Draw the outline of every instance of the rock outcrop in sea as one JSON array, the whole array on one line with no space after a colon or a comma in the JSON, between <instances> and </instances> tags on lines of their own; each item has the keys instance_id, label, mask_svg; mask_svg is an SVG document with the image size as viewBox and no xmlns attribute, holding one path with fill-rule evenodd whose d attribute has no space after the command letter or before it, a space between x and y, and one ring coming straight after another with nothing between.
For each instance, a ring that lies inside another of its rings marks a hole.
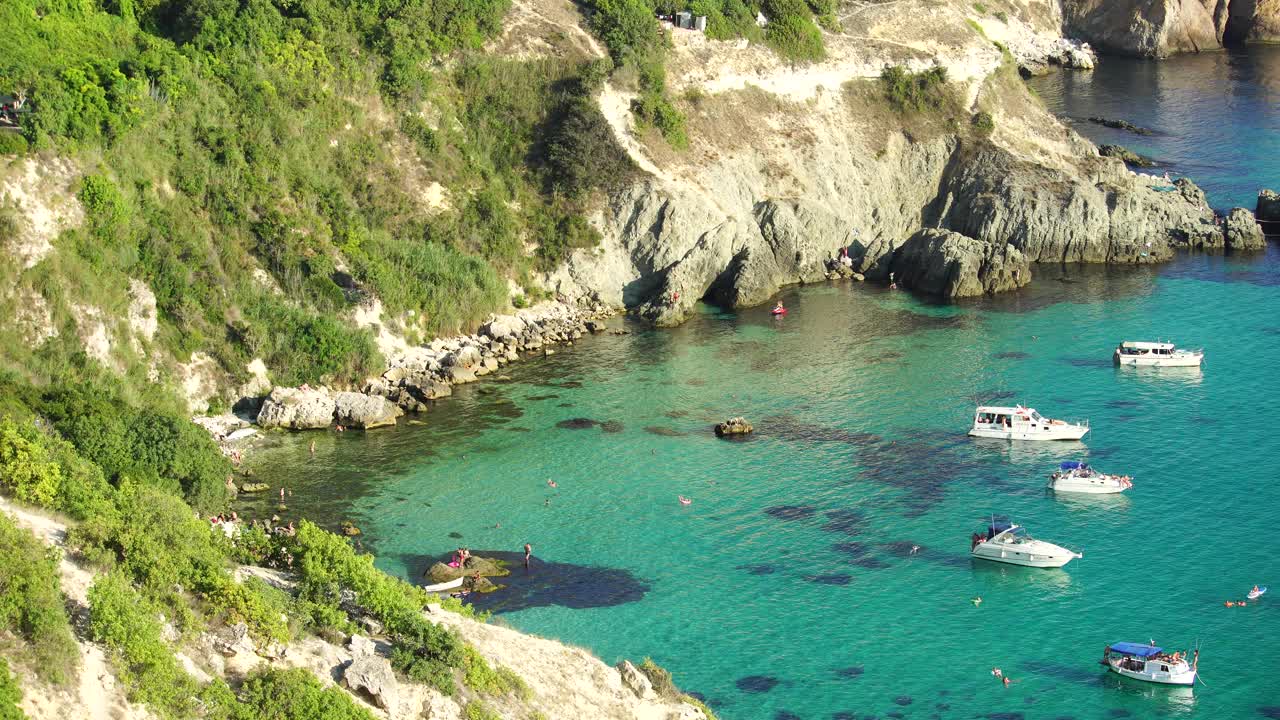
<instances>
[{"instance_id":1,"label":"rock outcrop in sea","mask_svg":"<svg viewBox=\"0 0 1280 720\"><path fill-rule=\"evenodd\" d=\"M1125 0L1061 0L1065 30L1071 36L1086 40L1105 52L1140 56L1161 57L1184 52L1201 52L1244 43L1280 41L1280 2L1274 0Z\"/></svg>"},{"instance_id":2,"label":"rock outcrop in sea","mask_svg":"<svg viewBox=\"0 0 1280 720\"><path fill-rule=\"evenodd\" d=\"M1025 256L1010 244L987 243L949 230L925 229L916 233L895 251L891 264L896 280L902 287L949 298L970 297L1013 290L1028 284L1031 279L1030 265Z\"/></svg>"},{"instance_id":3,"label":"rock outcrop in sea","mask_svg":"<svg viewBox=\"0 0 1280 720\"><path fill-rule=\"evenodd\" d=\"M1257 221L1253 213L1245 208L1236 207L1231 210L1224 220L1225 245L1228 249L1252 251L1264 249L1266 242L1262 227Z\"/></svg>"}]
</instances>

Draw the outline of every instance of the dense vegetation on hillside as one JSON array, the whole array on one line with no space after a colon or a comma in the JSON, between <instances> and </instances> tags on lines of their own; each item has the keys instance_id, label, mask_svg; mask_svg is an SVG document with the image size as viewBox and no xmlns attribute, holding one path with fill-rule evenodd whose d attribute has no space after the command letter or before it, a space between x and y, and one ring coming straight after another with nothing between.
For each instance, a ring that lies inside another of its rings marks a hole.
<instances>
[{"instance_id":1,"label":"dense vegetation on hillside","mask_svg":"<svg viewBox=\"0 0 1280 720\"><path fill-rule=\"evenodd\" d=\"M32 150L75 156L86 172L76 185L87 223L59 240L56 256L23 273L6 267L4 280L33 288L48 301L63 332L52 343L75 339L72 303L91 304L119 317L127 303L127 277L142 278L156 293L161 322L157 342L181 360L198 350L211 353L225 369L242 377L249 358L262 357L282 383L356 380L378 364L370 335L341 320L342 314L373 292L413 336L464 328L509 302L506 280L555 264L568 249L597 241L581 214L584 197L618 177L565 166L573 157L597 157L611 170L626 165L610 134L567 135L554 130L566 122L599 127L599 112L580 98L590 90L587 58L518 62L484 55L479 47L498 31L509 0L261 1L14 0L0 5L0 93L9 87L28 97L22 132ZM38 376L36 356L6 342L10 364ZM0 229L13 229L24 221L10 208L0 208ZM68 358L70 347L51 353Z\"/></svg>"}]
</instances>

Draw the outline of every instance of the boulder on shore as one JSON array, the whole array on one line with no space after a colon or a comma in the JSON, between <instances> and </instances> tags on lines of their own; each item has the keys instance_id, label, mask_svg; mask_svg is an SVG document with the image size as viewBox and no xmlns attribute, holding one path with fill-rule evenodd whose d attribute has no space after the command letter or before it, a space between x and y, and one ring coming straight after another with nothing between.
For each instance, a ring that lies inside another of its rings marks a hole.
<instances>
[{"instance_id":1,"label":"boulder on shore","mask_svg":"<svg viewBox=\"0 0 1280 720\"><path fill-rule=\"evenodd\" d=\"M743 417L740 416L731 418L714 426L715 434L720 437L743 435L753 432L753 426Z\"/></svg>"},{"instance_id":2,"label":"boulder on shore","mask_svg":"<svg viewBox=\"0 0 1280 720\"><path fill-rule=\"evenodd\" d=\"M401 408L383 397L353 392L339 392L334 396L336 421L345 426L366 429L395 424L397 418L404 414Z\"/></svg>"},{"instance_id":3,"label":"boulder on shore","mask_svg":"<svg viewBox=\"0 0 1280 720\"><path fill-rule=\"evenodd\" d=\"M335 401L327 388L296 388L276 387L263 403L256 420L261 427L276 427L299 430L327 428L333 423L336 406Z\"/></svg>"},{"instance_id":4,"label":"boulder on shore","mask_svg":"<svg viewBox=\"0 0 1280 720\"><path fill-rule=\"evenodd\" d=\"M948 298L981 296L1016 289L1029 283L1031 279L1030 265L1026 257L1010 244L987 243L949 230L925 229L917 232L895 251L891 265L899 283L908 288Z\"/></svg>"},{"instance_id":5,"label":"boulder on shore","mask_svg":"<svg viewBox=\"0 0 1280 720\"><path fill-rule=\"evenodd\" d=\"M1232 250L1260 250L1265 248L1265 237L1261 226L1257 221L1253 213L1244 208L1237 207L1232 209L1225 219L1224 232L1226 247Z\"/></svg>"},{"instance_id":6,"label":"boulder on shore","mask_svg":"<svg viewBox=\"0 0 1280 720\"><path fill-rule=\"evenodd\" d=\"M388 660L378 655L366 654L355 658L343 669L342 680L343 685L356 694L368 697L374 705L394 715L399 706L399 689L395 674Z\"/></svg>"}]
</instances>

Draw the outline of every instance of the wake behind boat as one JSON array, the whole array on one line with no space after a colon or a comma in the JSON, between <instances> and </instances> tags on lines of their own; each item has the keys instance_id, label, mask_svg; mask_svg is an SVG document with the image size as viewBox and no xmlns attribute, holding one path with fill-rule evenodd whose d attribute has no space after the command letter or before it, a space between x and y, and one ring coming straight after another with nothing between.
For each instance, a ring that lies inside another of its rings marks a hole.
<instances>
[{"instance_id":1,"label":"wake behind boat","mask_svg":"<svg viewBox=\"0 0 1280 720\"><path fill-rule=\"evenodd\" d=\"M1172 343L1135 341L1124 341L1114 350L1113 359L1117 365L1133 367L1201 367L1204 355L1203 350L1194 351L1176 348Z\"/></svg>"},{"instance_id":2,"label":"wake behind boat","mask_svg":"<svg viewBox=\"0 0 1280 720\"><path fill-rule=\"evenodd\" d=\"M1080 440L1090 429L1086 421L1082 424L1068 423L1062 420L1045 418L1032 408L1025 408L1019 405L1014 407L990 406L980 406L976 408L973 425L968 434L973 437L1018 440Z\"/></svg>"},{"instance_id":3,"label":"wake behind boat","mask_svg":"<svg viewBox=\"0 0 1280 720\"><path fill-rule=\"evenodd\" d=\"M971 537L971 555L975 558L1029 567L1058 568L1067 564L1070 560L1083 557L1081 553L1076 553L1057 545L1032 538L1024 528L1007 520L993 518L988 526L986 534L976 533Z\"/></svg>"},{"instance_id":4,"label":"wake behind boat","mask_svg":"<svg viewBox=\"0 0 1280 720\"><path fill-rule=\"evenodd\" d=\"M1058 492L1097 494L1112 494L1122 492L1132 487L1132 481L1128 476L1110 475L1098 472L1085 463L1077 461L1065 461L1060 463L1059 468L1049 476L1048 488Z\"/></svg>"},{"instance_id":5,"label":"wake behind boat","mask_svg":"<svg viewBox=\"0 0 1280 720\"><path fill-rule=\"evenodd\" d=\"M1122 676L1153 683L1186 686L1194 685L1197 676L1198 656L1199 650L1195 651L1191 662L1187 663L1187 652L1164 653L1162 648L1152 645L1135 643L1119 642L1108 646L1104 651L1104 656L1100 662L1112 671Z\"/></svg>"}]
</instances>

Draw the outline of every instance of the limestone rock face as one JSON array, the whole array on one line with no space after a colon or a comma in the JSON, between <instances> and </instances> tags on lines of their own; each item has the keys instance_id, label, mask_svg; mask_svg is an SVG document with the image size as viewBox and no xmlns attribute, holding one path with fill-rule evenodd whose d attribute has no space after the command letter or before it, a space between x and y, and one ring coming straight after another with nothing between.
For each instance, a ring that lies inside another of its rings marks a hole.
<instances>
[{"instance_id":1,"label":"limestone rock face","mask_svg":"<svg viewBox=\"0 0 1280 720\"><path fill-rule=\"evenodd\" d=\"M340 392L334 395L336 418L337 423L347 426L366 429L395 424L396 419L404 413L398 406L383 397L352 392Z\"/></svg>"},{"instance_id":2,"label":"limestone rock face","mask_svg":"<svg viewBox=\"0 0 1280 720\"><path fill-rule=\"evenodd\" d=\"M276 387L264 402L257 418L257 423L263 427L277 427L291 429L316 429L329 427L333 422L336 406L335 400L326 388L296 388Z\"/></svg>"},{"instance_id":3,"label":"limestone rock face","mask_svg":"<svg viewBox=\"0 0 1280 720\"><path fill-rule=\"evenodd\" d=\"M1274 191L1269 189L1259 190L1255 213L1257 221L1280 221L1280 195Z\"/></svg>"},{"instance_id":4,"label":"limestone rock face","mask_svg":"<svg viewBox=\"0 0 1280 720\"><path fill-rule=\"evenodd\" d=\"M1274 42L1280 39L1280 0L1062 0L1065 33L1094 44L1105 52L1152 57L1164 57L1175 53L1215 50L1227 45L1248 42Z\"/></svg>"},{"instance_id":5,"label":"limestone rock face","mask_svg":"<svg viewBox=\"0 0 1280 720\"><path fill-rule=\"evenodd\" d=\"M1220 48L1226 25L1225 13L1217 12L1220 0L1063 0L1064 24L1068 35L1086 40L1105 52L1152 57L1162 57L1181 52L1195 52Z\"/></svg>"},{"instance_id":6,"label":"limestone rock face","mask_svg":"<svg viewBox=\"0 0 1280 720\"><path fill-rule=\"evenodd\" d=\"M949 298L978 296L1016 289L1030 283L1031 273L1027 258L1012 245L983 242L948 230L926 229L918 232L896 250L892 262L897 281L908 288Z\"/></svg>"},{"instance_id":7,"label":"limestone rock face","mask_svg":"<svg viewBox=\"0 0 1280 720\"><path fill-rule=\"evenodd\" d=\"M1265 248L1266 243L1262 228L1255 218L1254 214L1245 208L1236 207L1232 209L1225 220L1224 231L1226 247L1233 250L1260 250Z\"/></svg>"},{"instance_id":8,"label":"limestone rock face","mask_svg":"<svg viewBox=\"0 0 1280 720\"><path fill-rule=\"evenodd\" d=\"M377 655L361 655L352 660L343 670L342 684L354 693L367 695L374 705L394 715L399 705L399 686L389 661Z\"/></svg>"},{"instance_id":9,"label":"limestone rock face","mask_svg":"<svg viewBox=\"0 0 1280 720\"><path fill-rule=\"evenodd\" d=\"M640 699L651 699L655 696L655 692L648 677L637 668L628 660L624 660L616 666L622 680L623 685L629 689Z\"/></svg>"}]
</instances>

